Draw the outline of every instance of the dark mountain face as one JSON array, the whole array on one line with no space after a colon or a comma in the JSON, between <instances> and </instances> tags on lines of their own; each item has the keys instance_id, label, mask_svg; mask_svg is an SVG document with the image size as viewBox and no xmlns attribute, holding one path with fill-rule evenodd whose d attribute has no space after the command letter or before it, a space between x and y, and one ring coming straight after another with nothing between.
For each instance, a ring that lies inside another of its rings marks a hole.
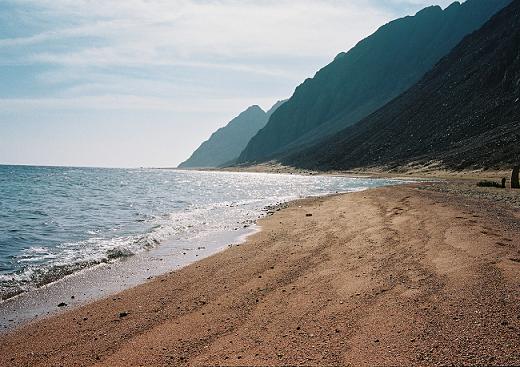
<instances>
[{"instance_id":1,"label":"dark mountain face","mask_svg":"<svg viewBox=\"0 0 520 367\"><path fill-rule=\"evenodd\" d=\"M286 100L279 100L281 101L277 101L266 113L268 120L277 109L282 105L288 101Z\"/></svg>"},{"instance_id":2,"label":"dark mountain face","mask_svg":"<svg viewBox=\"0 0 520 367\"><path fill-rule=\"evenodd\" d=\"M434 161L450 169L479 168L508 168L514 164L520 164L520 0L516 0L494 17L478 31L467 37L446 57L442 60L419 82L406 92L370 116L355 125L301 153L288 156L282 160L287 164L324 169L346 169L375 166L400 167L412 162L424 164Z\"/></svg>"},{"instance_id":3,"label":"dark mountain face","mask_svg":"<svg viewBox=\"0 0 520 367\"><path fill-rule=\"evenodd\" d=\"M224 127L218 130L194 152L190 158L179 165L179 168L207 168L218 167L236 159L252 137L262 128L264 127L271 115L284 101L279 101L266 113L258 106L251 106L230 122Z\"/></svg>"},{"instance_id":4,"label":"dark mountain face","mask_svg":"<svg viewBox=\"0 0 520 367\"><path fill-rule=\"evenodd\" d=\"M317 73L314 78L308 79L296 89L290 100L274 113L265 127L252 139L240 156L239 163L265 161L283 153L300 149L335 133L359 121L405 91L415 83L468 34L479 28L494 14L508 4L511 0L469 0L463 4L455 3L443 11L440 7L429 7L412 16L396 20L382 27L375 33L361 42L348 52L338 55L335 60Z\"/></svg>"}]
</instances>

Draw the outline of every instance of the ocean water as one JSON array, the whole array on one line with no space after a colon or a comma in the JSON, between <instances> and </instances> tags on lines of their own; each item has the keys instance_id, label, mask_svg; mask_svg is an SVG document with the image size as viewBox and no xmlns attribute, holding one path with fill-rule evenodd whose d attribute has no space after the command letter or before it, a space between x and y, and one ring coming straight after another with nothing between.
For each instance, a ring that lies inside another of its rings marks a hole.
<instances>
[{"instance_id":1,"label":"ocean water","mask_svg":"<svg viewBox=\"0 0 520 367\"><path fill-rule=\"evenodd\" d=\"M297 198L340 192L358 191L367 188L398 183L394 180L321 176L280 175L256 173L205 172L151 169L112 169L12 166L0 166L0 298L5 299L22 292L33 289L90 266L110 262L151 249L165 241L196 241L214 232L233 231L250 224L265 213L266 207Z\"/></svg>"}]
</instances>

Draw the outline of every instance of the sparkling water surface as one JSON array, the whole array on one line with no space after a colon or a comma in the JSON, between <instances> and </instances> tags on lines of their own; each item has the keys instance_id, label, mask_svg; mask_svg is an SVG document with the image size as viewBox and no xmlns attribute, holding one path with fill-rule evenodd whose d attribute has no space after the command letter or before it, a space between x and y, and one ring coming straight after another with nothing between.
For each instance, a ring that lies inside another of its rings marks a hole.
<instances>
[{"instance_id":1,"label":"sparkling water surface","mask_svg":"<svg viewBox=\"0 0 520 367\"><path fill-rule=\"evenodd\" d=\"M159 245L162 241L195 240L217 231L235 230L251 223L264 213L266 206L298 198L338 192L356 191L372 187L395 184L396 180L277 174L185 171L152 169L111 169L16 166L0 166L0 297L5 298L55 280L83 268L133 255Z\"/></svg>"}]
</instances>

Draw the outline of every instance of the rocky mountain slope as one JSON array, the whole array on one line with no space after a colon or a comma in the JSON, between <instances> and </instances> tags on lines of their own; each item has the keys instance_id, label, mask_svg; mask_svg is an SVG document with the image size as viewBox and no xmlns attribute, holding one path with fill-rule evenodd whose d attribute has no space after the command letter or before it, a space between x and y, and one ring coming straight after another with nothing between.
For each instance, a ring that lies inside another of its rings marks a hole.
<instances>
[{"instance_id":1,"label":"rocky mountain slope","mask_svg":"<svg viewBox=\"0 0 520 367\"><path fill-rule=\"evenodd\" d=\"M292 97L272 116L267 125L254 136L240 156L238 163L257 162L265 161L283 153L300 149L335 133L359 121L405 91L415 83L468 34L479 28L494 14L508 4L511 0L469 0L462 4L456 2L444 10L437 6L429 7L412 16L396 20L384 26L350 50L337 56L335 60L317 73L314 78L308 79L296 89Z\"/></svg>"},{"instance_id":2,"label":"rocky mountain slope","mask_svg":"<svg viewBox=\"0 0 520 367\"><path fill-rule=\"evenodd\" d=\"M333 138L324 140L300 153L284 157L282 161L287 164L324 169L346 169L384 165L391 168L401 167L406 164L427 164L433 161L452 169L479 168L508 168L513 164L520 164L520 0L515 0L476 32L465 38L448 56L443 59L412 88L359 123L342 131Z\"/></svg>"}]
</instances>

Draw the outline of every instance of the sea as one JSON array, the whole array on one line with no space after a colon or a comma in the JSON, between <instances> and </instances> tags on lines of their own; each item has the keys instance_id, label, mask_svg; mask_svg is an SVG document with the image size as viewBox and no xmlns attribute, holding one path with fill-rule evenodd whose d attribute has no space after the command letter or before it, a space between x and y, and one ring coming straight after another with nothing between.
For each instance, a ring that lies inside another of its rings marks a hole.
<instances>
[{"instance_id":1,"label":"sea","mask_svg":"<svg viewBox=\"0 0 520 367\"><path fill-rule=\"evenodd\" d=\"M167 241L170 245L168 251L185 251L187 242L200 247L206 239L217 233L238 231L255 223L257 219L267 214L275 205L295 199L344 192L358 191L374 187L397 184L402 181L387 179L355 178L335 176L199 171L188 171L169 169L125 169L13 166L0 166L0 295L1 301L53 282L86 268L113 263L160 246Z\"/></svg>"}]
</instances>

